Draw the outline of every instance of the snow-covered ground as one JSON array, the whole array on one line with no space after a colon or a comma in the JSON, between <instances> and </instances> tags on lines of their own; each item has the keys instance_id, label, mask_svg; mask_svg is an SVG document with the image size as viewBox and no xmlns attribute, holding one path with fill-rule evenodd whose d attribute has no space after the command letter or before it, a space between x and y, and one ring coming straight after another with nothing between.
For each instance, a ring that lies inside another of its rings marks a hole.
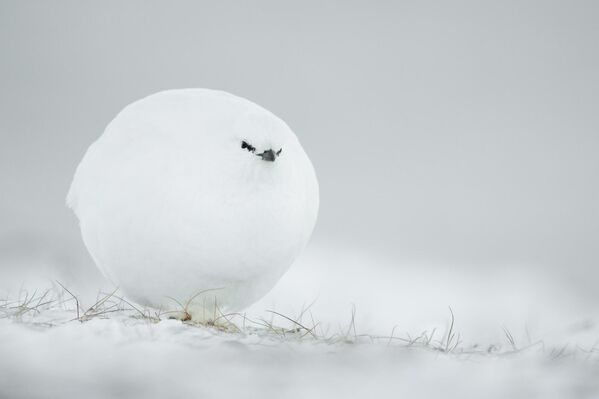
<instances>
[{"instance_id":1,"label":"snow-covered ground","mask_svg":"<svg viewBox=\"0 0 599 399\"><path fill-rule=\"evenodd\" d=\"M80 299L79 321L74 298L55 282L19 287L19 291L6 292L6 300L0 303L0 398L198 397L369 397L380 395L397 397L502 398L593 398L599 396L599 330L597 312L589 301L558 281L540 279L512 265L492 276L450 266L402 265L364 253L310 248L268 296L247 310L246 314L219 318L219 327L201 326L168 319L164 314L159 322L151 310L140 309L144 317L116 294L84 292L83 285L65 286Z\"/></svg>"}]
</instances>

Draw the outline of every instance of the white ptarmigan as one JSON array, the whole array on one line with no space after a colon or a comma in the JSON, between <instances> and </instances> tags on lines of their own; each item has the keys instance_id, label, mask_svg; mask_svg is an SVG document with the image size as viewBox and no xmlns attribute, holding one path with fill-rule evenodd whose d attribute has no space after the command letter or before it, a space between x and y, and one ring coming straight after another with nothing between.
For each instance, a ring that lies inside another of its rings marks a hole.
<instances>
[{"instance_id":1,"label":"white ptarmigan","mask_svg":"<svg viewBox=\"0 0 599 399\"><path fill-rule=\"evenodd\" d=\"M173 308L173 298L182 303L193 298L188 310L193 319L206 318L206 309L213 306L230 311L241 310L265 295L287 270L307 243L316 221L319 203L319 189L313 166L293 132L282 120L263 108L247 100L225 92L205 89L181 89L156 93L133 103L120 112L97 141L91 145L77 169L66 201L79 219L83 240L95 263L108 279L136 302L153 307Z\"/></svg>"}]
</instances>

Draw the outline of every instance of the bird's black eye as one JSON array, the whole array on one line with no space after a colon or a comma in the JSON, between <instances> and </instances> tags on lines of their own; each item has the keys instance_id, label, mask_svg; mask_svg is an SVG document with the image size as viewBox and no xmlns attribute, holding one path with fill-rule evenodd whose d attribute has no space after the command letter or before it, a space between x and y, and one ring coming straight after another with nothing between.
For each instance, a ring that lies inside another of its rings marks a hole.
<instances>
[{"instance_id":1,"label":"bird's black eye","mask_svg":"<svg viewBox=\"0 0 599 399\"><path fill-rule=\"evenodd\" d=\"M253 153L256 150L255 147L254 147L246 142L247 141L242 141L241 147L242 149L246 149L251 152Z\"/></svg>"},{"instance_id":2,"label":"bird's black eye","mask_svg":"<svg viewBox=\"0 0 599 399\"><path fill-rule=\"evenodd\" d=\"M283 148L279 149L276 153L277 157L278 156L281 154L282 150L282 149Z\"/></svg>"}]
</instances>

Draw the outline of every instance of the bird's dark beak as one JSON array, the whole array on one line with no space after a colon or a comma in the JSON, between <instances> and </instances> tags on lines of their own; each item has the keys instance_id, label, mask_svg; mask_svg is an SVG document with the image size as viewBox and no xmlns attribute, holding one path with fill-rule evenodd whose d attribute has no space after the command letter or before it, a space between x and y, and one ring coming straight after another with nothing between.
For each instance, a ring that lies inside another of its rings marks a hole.
<instances>
[{"instance_id":1,"label":"bird's dark beak","mask_svg":"<svg viewBox=\"0 0 599 399\"><path fill-rule=\"evenodd\" d=\"M256 154L256 155L261 157L262 159L262 160L274 162L276 158L276 156L275 152L271 149L268 150L263 152L264 153Z\"/></svg>"}]
</instances>

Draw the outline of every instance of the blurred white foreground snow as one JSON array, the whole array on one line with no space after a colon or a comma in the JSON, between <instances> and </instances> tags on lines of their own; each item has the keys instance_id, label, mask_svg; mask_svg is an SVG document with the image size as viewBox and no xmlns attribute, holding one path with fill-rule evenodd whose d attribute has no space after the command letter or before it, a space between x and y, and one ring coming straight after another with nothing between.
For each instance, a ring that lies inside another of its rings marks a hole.
<instances>
[{"instance_id":1,"label":"blurred white foreground snow","mask_svg":"<svg viewBox=\"0 0 599 399\"><path fill-rule=\"evenodd\" d=\"M138 318L136 311L105 307L108 311L83 322L77 321L73 299L59 287L49 294L61 294L65 303L37 306L48 298L30 302L28 309L20 308L26 291L40 299L44 288L39 281L18 288L22 299L12 302L19 293L3 286L7 301L0 303L0 397L20 398L185 397L371 397L378 394L396 397L501 398L591 398L599 396L599 333L597 311L591 303L557 281L551 282L518 272L518 265L506 266L494 275L482 275L473 270L427 265L395 266L392 260L346 251L325 251L311 247L268 296L247 310L247 320L267 320L290 331L298 327L269 309L298 320L303 309L302 325L314 331L315 338L304 330L282 334L249 322L245 329L240 318L236 322L243 332L224 332L164 318L159 322ZM75 279L64 284L81 299L81 313L95 302L97 292L89 292L89 280L85 285ZM452 342L446 346L451 306L455 317ZM98 280L95 284L110 289L106 283ZM449 347L449 353L434 349Z\"/></svg>"}]
</instances>

